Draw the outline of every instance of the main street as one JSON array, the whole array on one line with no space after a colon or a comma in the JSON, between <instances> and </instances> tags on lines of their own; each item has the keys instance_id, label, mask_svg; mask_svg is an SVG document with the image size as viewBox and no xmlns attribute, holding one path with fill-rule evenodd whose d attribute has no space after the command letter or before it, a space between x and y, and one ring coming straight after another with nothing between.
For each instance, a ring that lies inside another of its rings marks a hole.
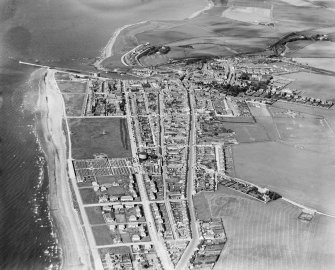
<instances>
[{"instance_id":1,"label":"main street","mask_svg":"<svg viewBox=\"0 0 335 270\"><path fill-rule=\"evenodd\" d=\"M165 246L164 245L164 241L158 234L155 227L155 224L150 207L150 202L148 198L144 182L143 177L137 155L137 149L135 139L135 135L133 131L132 124L132 120L130 108L129 103L129 98L128 93L129 92L125 91L126 105L127 119L128 129L131 146L132 155L136 174L136 178L138 186L143 208L146 220L148 225L148 229L151 240L155 248L157 254L165 270L166 269L172 269L174 268L169 255Z\"/></svg>"},{"instance_id":2,"label":"main street","mask_svg":"<svg viewBox=\"0 0 335 270\"><path fill-rule=\"evenodd\" d=\"M190 259L193 254L199 243L199 229L198 223L196 219L194 205L193 206L194 183L194 179L195 155L194 150L196 142L196 116L194 108L194 102L195 104L194 95L194 91L192 88L188 88L189 101L190 111L191 117L190 115L191 122L190 120L189 143L188 166L187 186L187 190L186 192L190 217L190 224L192 235L191 240L182 256L177 265L175 269L182 270L186 269Z\"/></svg>"},{"instance_id":3,"label":"main street","mask_svg":"<svg viewBox=\"0 0 335 270\"><path fill-rule=\"evenodd\" d=\"M160 127L160 143L161 155L163 159L162 166L162 174L164 190L164 201L171 226L174 239L177 239L176 227L173 215L172 216L172 211L170 203L167 197L167 190L166 175L167 169L165 160L165 156L164 135L164 110L163 93L160 93L158 97L159 98L158 107L159 111Z\"/></svg>"}]
</instances>

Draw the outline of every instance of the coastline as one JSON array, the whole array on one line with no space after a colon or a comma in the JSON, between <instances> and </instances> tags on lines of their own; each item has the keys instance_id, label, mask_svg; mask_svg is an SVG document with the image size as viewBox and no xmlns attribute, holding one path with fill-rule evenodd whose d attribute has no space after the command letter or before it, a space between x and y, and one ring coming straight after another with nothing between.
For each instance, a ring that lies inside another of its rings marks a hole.
<instances>
[{"instance_id":1,"label":"coastline","mask_svg":"<svg viewBox=\"0 0 335 270\"><path fill-rule=\"evenodd\" d=\"M38 92L39 90L39 99L37 105L37 109L40 113L41 139L47 162L49 181L49 190L48 201L50 210L62 252L60 258L61 262L60 269L92 269L92 263L90 259L90 251L86 242L83 230L79 220L78 213L74 210L73 205L71 192L68 180L66 146L66 138L62 126L64 114L62 110L60 110L59 105L62 101L60 96L52 83L52 79L55 71L45 70L39 70L31 76L39 76Z\"/></svg>"},{"instance_id":2,"label":"coastline","mask_svg":"<svg viewBox=\"0 0 335 270\"><path fill-rule=\"evenodd\" d=\"M104 69L101 64L102 64L103 61L113 55L113 48L117 38L121 32L127 28L137 25L145 23L149 21L142 21L132 24L128 24L121 27L117 29L116 30L111 37L106 45L101 51L100 55L94 65L97 69L104 70Z\"/></svg>"},{"instance_id":3,"label":"coastline","mask_svg":"<svg viewBox=\"0 0 335 270\"><path fill-rule=\"evenodd\" d=\"M96 61L95 61L93 65L96 69L104 71L108 71L102 66L102 62L106 59L114 55L113 50L114 45L118 37L121 33L124 30L130 27L136 26L137 25L144 24L149 22L151 21L145 20L132 24L128 24L116 29L112 36L109 40L106 45L102 50L101 48L100 54ZM193 13L189 16L180 21L188 20L192 19L200 15L204 12L208 10L209 10L215 6L213 2L210 0L208 0L208 4L203 8Z\"/></svg>"},{"instance_id":4,"label":"coastline","mask_svg":"<svg viewBox=\"0 0 335 270\"><path fill-rule=\"evenodd\" d=\"M210 0L208 0L208 5L206 6L202 9L197 11L190 15L187 19L192 19L198 16L204 12L208 10L209 10L214 7L214 3Z\"/></svg>"}]
</instances>

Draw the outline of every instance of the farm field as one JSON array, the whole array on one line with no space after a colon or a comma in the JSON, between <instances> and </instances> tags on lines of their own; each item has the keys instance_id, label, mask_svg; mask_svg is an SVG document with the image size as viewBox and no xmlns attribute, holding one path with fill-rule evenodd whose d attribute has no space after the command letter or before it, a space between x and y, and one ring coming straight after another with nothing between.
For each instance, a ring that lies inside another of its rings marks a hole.
<instances>
[{"instance_id":1,"label":"farm field","mask_svg":"<svg viewBox=\"0 0 335 270\"><path fill-rule=\"evenodd\" d=\"M95 119L91 118L89 119L85 119L69 119L70 131L71 131L72 153L74 159L85 159L94 158L95 154L105 153L109 158L123 157L131 157L131 151L126 120L122 118Z\"/></svg>"},{"instance_id":2,"label":"farm field","mask_svg":"<svg viewBox=\"0 0 335 270\"><path fill-rule=\"evenodd\" d=\"M80 116L81 114L86 95L84 94L63 94L64 102L65 102L66 112L67 116Z\"/></svg>"},{"instance_id":3,"label":"farm field","mask_svg":"<svg viewBox=\"0 0 335 270\"><path fill-rule=\"evenodd\" d=\"M264 142L266 143L248 144L242 144L233 146L233 152L235 171L237 177L249 181L258 185L270 188L291 200L329 214L335 214L333 206L335 203L335 199L331 192L335 187L333 179L335 162L335 158L333 154L318 153L313 151L298 149L290 145L278 142Z\"/></svg>"},{"instance_id":4,"label":"farm field","mask_svg":"<svg viewBox=\"0 0 335 270\"><path fill-rule=\"evenodd\" d=\"M287 269L330 269L335 262L335 250L333 245L335 238L335 221L334 219L316 215L311 222L305 222L298 219L299 214L302 213L300 209L282 200L278 200L267 204L240 196L239 193L221 186L217 192L213 193L203 193L201 200L207 199L208 211L212 217L222 217L227 237L227 243L214 269L216 270L225 269L251 269L255 270L270 269L276 270ZM324 247L321 243L327 243Z\"/></svg>"},{"instance_id":5,"label":"farm field","mask_svg":"<svg viewBox=\"0 0 335 270\"><path fill-rule=\"evenodd\" d=\"M325 100L334 100L335 92L335 78L331 76L322 75L318 74L304 72L294 73L283 76L291 79L295 79L295 81L289 84L289 87L295 89L302 91L302 95L310 97L319 98Z\"/></svg>"},{"instance_id":6,"label":"farm field","mask_svg":"<svg viewBox=\"0 0 335 270\"><path fill-rule=\"evenodd\" d=\"M310 66L322 69L330 70L335 72L335 63L334 58L294 58L295 61L299 63L306 64L310 65Z\"/></svg>"},{"instance_id":7,"label":"farm field","mask_svg":"<svg viewBox=\"0 0 335 270\"><path fill-rule=\"evenodd\" d=\"M290 57L322 57L331 58L335 57L335 47L333 42L329 41L319 41L293 52L290 52L285 56Z\"/></svg>"},{"instance_id":8,"label":"farm field","mask_svg":"<svg viewBox=\"0 0 335 270\"><path fill-rule=\"evenodd\" d=\"M231 7L226 10L222 13L222 17L228 18L234 20L238 20L244 22L257 24L258 23L270 23L271 21L271 12L270 8L248 7Z\"/></svg>"},{"instance_id":9,"label":"farm field","mask_svg":"<svg viewBox=\"0 0 335 270\"><path fill-rule=\"evenodd\" d=\"M58 81L57 83L59 88L62 93L79 94L84 94L86 91L86 82L67 81Z\"/></svg>"}]
</instances>

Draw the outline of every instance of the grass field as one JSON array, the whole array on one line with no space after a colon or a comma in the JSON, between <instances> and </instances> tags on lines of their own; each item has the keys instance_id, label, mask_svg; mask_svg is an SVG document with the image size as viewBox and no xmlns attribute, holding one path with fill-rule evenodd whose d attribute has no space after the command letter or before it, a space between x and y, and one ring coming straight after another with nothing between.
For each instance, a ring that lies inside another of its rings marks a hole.
<instances>
[{"instance_id":1,"label":"grass field","mask_svg":"<svg viewBox=\"0 0 335 270\"><path fill-rule=\"evenodd\" d=\"M91 227L93 232L94 237L97 245L104 245L113 244L113 239L114 239L107 225L96 225L98 226L93 226Z\"/></svg>"},{"instance_id":2,"label":"grass field","mask_svg":"<svg viewBox=\"0 0 335 270\"><path fill-rule=\"evenodd\" d=\"M295 80L294 82L290 83L289 87L293 89L302 90L302 95L310 97L319 98L325 100L332 99L330 100L335 100L335 77L317 74L302 72L297 73L293 73L284 76Z\"/></svg>"},{"instance_id":3,"label":"grass field","mask_svg":"<svg viewBox=\"0 0 335 270\"><path fill-rule=\"evenodd\" d=\"M328 153L335 150L335 135L331 127L334 123L334 117L329 118L331 115L331 110L325 110L315 109L309 106L297 106L293 103L280 103L280 105L288 105L288 106L281 108L281 106L267 106L255 103L249 103L249 107L251 112L255 118L258 125L264 129L268 137L273 141L282 141L292 146L300 149L304 149L322 153ZM318 113L322 114L327 112L326 119L321 115L317 115ZM303 112L296 111L295 109L302 110Z\"/></svg>"},{"instance_id":4,"label":"grass field","mask_svg":"<svg viewBox=\"0 0 335 270\"><path fill-rule=\"evenodd\" d=\"M242 144L233 146L233 153L236 176L261 186L269 187L283 196L312 208L331 214L335 214L334 206L335 204L335 199L333 195L333 191L335 187L334 176L335 156L331 153L320 153L312 151L298 149L290 145L277 142L265 142L267 143L247 144Z\"/></svg>"},{"instance_id":5,"label":"grass field","mask_svg":"<svg viewBox=\"0 0 335 270\"><path fill-rule=\"evenodd\" d=\"M86 82L82 82L66 81L58 81L57 84L62 93L79 94L84 94L86 91Z\"/></svg>"},{"instance_id":6,"label":"grass field","mask_svg":"<svg viewBox=\"0 0 335 270\"><path fill-rule=\"evenodd\" d=\"M265 131L269 139L273 141L279 140L279 135L275 126L274 121L266 105L262 104L254 103L250 103L249 101L248 106L250 110L250 111L255 119L257 124Z\"/></svg>"},{"instance_id":7,"label":"grass field","mask_svg":"<svg viewBox=\"0 0 335 270\"><path fill-rule=\"evenodd\" d=\"M245 198L234 191L224 187L220 187L218 192L212 193L203 193L209 207L207 210L212 217L222 217L227 237L227 243L214 269L219 270L223 269L234 270L238 269L242 270L247 269L256 270L269 269L278 270L287 269L291 270L314 269L331 269L335 262L335 251L334 247L335 233L335 220L330 218L322 217L317 215L310 223L297 219L302 210L281 200L274 201L268 204L264 204L258 201ZM326 242L325 246L321 245Z\"/></svg>"},{"instance_id":8,"label":"grass field","mask_svg":"<svg viewBox=\"0 0 335 270\"><path fill-rule=\"evenodd\" d=\"M309 145L335 145L335 137L334 133L329 126L324 117L315 115L298 112L274 107L269 106L269 109L272 115L275 126L279 136L281 140L291 142L308 146Z\"/></svg>"},{"instance_id":9,"label":"grass field","mask_svg":"<svg viewBox=\"0 0 335 270\"><path fill-rule=\"evenodd\" d=\"M210 219L212 217L210 212L208 211L209 209L208 200L207 202L206 196L206 192L200 192L195 195L193 199L194 208L195 208L197 220L198 219L206 221Z\"/></svg>"},{"instance_id":10,"label":"grass field","mask_svg":"<svg viewBox=\"0 0 335 270\"><path fill-rule=\"evenodd\" d=\"M103 153L109 155L107 156L112 158L121 157L131 157L131 151L126 120L121 118L108 119L69 119L69 123L71 132L72 150L73 158L78 159L93 158L94 154Z\"/></svg>"},{"instance_id":11,"label":"grass field","mask_svg":"<svg viewBox=\"0 0 335 270\"><path fill-rule=\"evenodd\" d=\"M55 74L55 79L58 80L70 80L70 75L67 73L58 72L56 73Z\"/></svg>"},{"instance_id":12,"label":"grass field","mask_svg":"<svg viewBox=\"0 0 335 270\"><path fill-rule=\"evenodd\" d=\"M295 143L310 144L316 144L316 145L329 143L330 145L334 140L334 136L333 134L323 119L313 118L315 119L302 118L298 119L294 118L274 118L274 120L280 135L280 138L285 141L290 141Z\"/></svg>"},{"instance_id":13,"label":"grass field","mask_svg":"<svg viewBox=\"0 0 335 270\"><path fill-rule=\"evenodd\" d=\"M227 129L231 129L236 132L237 141L241 143L260 142L267 141L271 140L270 139L265 130L263 127L257 124L253 124L233 123L225 123L224 126Z\"/></svg>"},{"instance_id":14,"label":"grass field","mask_svg":"<svg viewBox=\"0 0 335 270\"><path fill-rule=\"evenodd\" d=\"M107 253L116 254L130 254L131 252L130 247L124 246L117 246L119 247L103 248L99 249L99 253L102 257L103 256Z\"/></svg>"},{"instance_id":15,"label":"grass field","mask_svg":"<svg viewBox=\"0 0 335 270\"><path fill-rule=\"evenodd\" d=\"M67 116L80 116L81 114L82 109L84 101L86 101L85 99L86 95L84 94L63 94L64 102L65 102L66 112Z\"/></svg>"},{"instance_id":16,"label":"grass field","mask_svg":"<svg viewBox=\"0 0 335 270\"><path fill-rule=\"evenodd\" d=\"M87 204L98 203L98 197L96 193L93 189L94 188L82 188L80 189L79 190L80 194L82 198L83 204Z\"/></svg>"},{"instance_id":17,"label":"grass field","mask_svg":"<svg viewBox=\"0 0 335 270\"><path fill-rule=\"evenodd\" d=\"M90 224L94 225L99 224L105 224L105 221L102 215L102 212L101 207L86 207L85 210L87 214Z\"/></svg>"},{"instance_id":18,"label":"grass field","mask_svg":"<svg viewBox=\"0 0 335 270\"><path fill-rule=\"evenodd\" d=\"M302 104L290 102L277 101L272 107L298 112L312 115L324 117L326 119L327 123L332 130L335 131L335 112L334 108L328 109L320 107L312 106L307 106ZM334 149L333 150L334 147L330 145L328 150L333 151Z\"/></svg>"}]
</instances>

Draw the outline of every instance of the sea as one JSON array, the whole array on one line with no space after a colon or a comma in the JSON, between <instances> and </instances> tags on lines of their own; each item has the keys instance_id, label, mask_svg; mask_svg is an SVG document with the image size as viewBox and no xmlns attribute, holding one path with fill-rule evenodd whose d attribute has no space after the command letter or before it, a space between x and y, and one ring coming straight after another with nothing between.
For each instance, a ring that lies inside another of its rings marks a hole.
<instances>
[{"instance_id":1,"label":"sea","mask_svg":"<svg viewBox=\"0 0 335 270\"><path fill-rule=\"evenodd\" d=\"M30 80L34 68L21 65L17 61L38 62L42 64L60 67L93 70L92 64L116 29L126 24L131 24L144 20L180 20L190 16L207 5L206 0L0 0L0 269L17 270L59 269L61 250L57 238L58 232L48 206L48 189L47 164L38 136L39 131L38 115L35 109L36 101L36 90Z\"/></svg>"}]
</instances>

